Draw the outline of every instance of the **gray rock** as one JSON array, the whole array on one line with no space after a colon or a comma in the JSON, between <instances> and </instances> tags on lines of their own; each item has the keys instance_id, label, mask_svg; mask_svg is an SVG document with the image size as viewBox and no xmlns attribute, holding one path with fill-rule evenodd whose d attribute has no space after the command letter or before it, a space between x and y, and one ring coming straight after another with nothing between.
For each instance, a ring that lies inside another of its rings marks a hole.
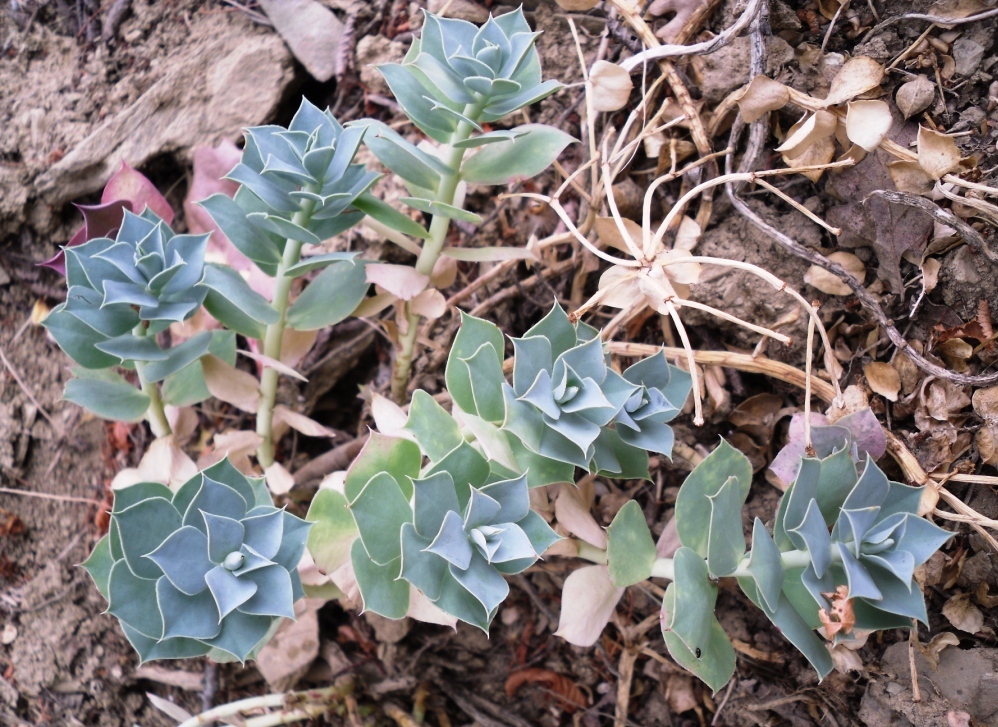
<instances>
[{"instance_id":1,"label":"gray rock","mask_svg":"<svg viewBox=\"0 0 998 727\"><path fill-rule=\"evenodd\" d=\"M985 52L985 48L975 41L965 37L961 37L954 42L952 48L952 55L955 61L956 73L961 76L967 77L972 75L978 68L983 58Z\"/></svg>"}]
</instances>

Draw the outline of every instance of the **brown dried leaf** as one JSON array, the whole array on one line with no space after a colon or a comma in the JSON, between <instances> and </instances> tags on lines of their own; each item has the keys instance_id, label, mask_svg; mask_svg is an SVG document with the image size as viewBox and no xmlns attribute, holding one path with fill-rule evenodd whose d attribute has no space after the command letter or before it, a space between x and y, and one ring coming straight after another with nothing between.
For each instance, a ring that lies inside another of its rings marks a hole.
<instances>
[{"instance_id":1,"label":"brown dried leaf","mask_svg":"<svg viewBox=\"0 0 998 727\"><path fill-rule=\"evenodd\" d=\"M210 393L215 397L243 411L253 413L257 411L259 403L259 381L252 375L244 371L237 369L226 362L212 355L208 355L201 359L205 382Z\"/></svg>"},{"instance_id":2,"label":"brown dried leaf","mask_svg":"<svg viewBox=\"0 0 998 727\"><path fill-rule=\"evenodd\" d=\"M991 424L985 426L978 430L975 436L975 441L982 463L992 466L998 466L998 425Z\"/></svg>"},{"instance_id":3,"label":"brown dried leaf","mask_svg":"<svg viewBox=\"0 0 998 727\"><path fill-rule=\"evenodd\" d=\"M951 632L944 632L938 634L932 638L928 644L923 645L919 642L916 642L919 649L933 669L938 669L939 663L939 654L948 646L959 646L959 638Z\"/></svg>"},{"instance_id":4,"label":"brown dried leaf","mask_svg":"<svg viewBox=\"0 0 998 727\"><path fill-rule=\"evenodd\" d=\"M917 139L918 162L922 169L934 179L937 180L959 167L961 156L954 139L948 135L920 126Z\"/></svg>"},{"instance_id":5,"label":"brown dried leaf","mask_svg":"<svg viewBox=\"0 0 998 727\"><path fill-rule=\"evenodd\" d=\"M873 151L885 138L892 125L893 121L890 109L887 103L879 100L866 100L862 101L853 101L848 104L848 108L845 127L849 140L867 151Z\"/></svg>"},{"instance_id":6,"label":"brown dried leaf","mask_svg":"<svg viewBox=\"0 0 998 727\"><path fill-rule=\"evenodd\" d=\"M980 416L992 424L998 424L998 385L986 388L982 388L975 391L972 399L974 411Z\"/></svg>"},{"instance_id":7,"label":"brown dried leaf","mask_svg":"<svg viewBox=\"0 0 998 727\"><path fill-rule=\"evenodd\" d=\"M832 81L828 96L823 101L824 107L841 104L877 87L883 78L884 74L883 66L871 58L864 56L855 56L845 63Z\"/></svg>"},{"instance_id":8,"label":"brown dried leaf","mask_svg":"<svg viewBox=\"0 0 998 727\"><path fill-rule=\"evenodd\" d=\"M930 194L934 186L934 180L922 168L916 161L895 161L887 165L891 178L898 191L924 196Z\"/></svg>"},{"instance_id":9,"label":"brown dried leaf","mask_svg":"<svg viewBox=\"0 0 998 727\"><path fill-rule=\"evenodd\" d=\"M837 116L829 112L820 110L810 115L807 115L787 130L786 137L783 142L776 150L782 153L786 159L794 159L802 155L814 144L820 140L825 139L834 135L838 122Z\"/></svg>"},{"instance_id":10,"label":"brown dried leaf","mask_svg":"<svg viewBox=\"0 0 998 727\"><path fill-rule=\"evenodd\" d=\"M538 684L555 693L558 699L559 704L567 713L572 713L580 709L586 709L589 705L589 700L571 677L544 669L536 668L528 668L511 673L505 683L505 690L508 697L512 698L524 684Z\"/></svg>"},{"instance_id":11,"label":"brown dried leaf","mask_svg":"<svg viewBox=\"0 0 998 727\"><path fill-rule=\"evenodd\" d=\"M975 634L982 630L984 626L984 617L981 611L971 601L972 593L965 593L951 597L944 605L942 609L943 614L955 628L968 633Z\"/></svg>"},{"instance_id":12,"label":"brown dried leaf","mask_svg":"<svg viewBox=\"0 0 998 727\"><path fill-rule=\"evenodd\" d=\"M864 374L872 390L878 394L893 402L897 401L901 386L900 374L891 364L879 362L871 362L864 367Z\"/></svg>"},{"instance_id":13,"label":"brown dried leaf","mask_svg":"<svg viewBox=\"0 0 998 727\"><path fill-rule=\"evenodd\" d=\"M804 281L821 291L829 295L844 296L852 294L852 289L836 275L812 264L804 276ZM851 274L861 283L865 281L866 269L864 263L854 254L842 251L838 251L830 254L827 259L838 264Z\"/></svg>"},{"instance_id":14,"label":"brown dried leaf","mask_svg":"<svg viewBox=\"0 0 998 727\"><path fill-rule=\"evenodd\" d=\"M564 10L571 12L582 12L587 11L593 8L598 4L600 0L555 0L556 4Z\"/></svg>"},{"instance_id":15,"label":"brown dried leaf","mask_svg":"<svg viewBox=\"0 0 998 727\"><path fill-rule=\"evenodd\" d=\"M896 96L896 102L903 115L907 119L926 110L932 103L935 97L936 87L926 76L918 75L912 80L902 85L898 90Z\"/></svg>"},{"instance_id":16,"label":"brown dried leaf","mask_svg":"<svg viewBox=\"0 0 998 727\"><path fill-rule=\"evenodd\" d=\"M816 166L830 163L835 155L835 145L832 137L826 137L817 141L809 147L799 156L793 159L784 156L783 158L788 167L796 169L802 167ZM824 169L819 169L800 172L813 182L817 182L824 173Z\"/></svg>"},{"instance_id":17,"label":"brown dried leaf","mask_svg":"<svg viewBox=\"0 0 998 727\"><path fill-rule=\"evenodd\" d=\"M769 112L783 108L789 101L789 91L786 86L764 75L754 77L736 100L743 118L747 123L751 123L761 118Z\"/></svg>"}]
</instances>

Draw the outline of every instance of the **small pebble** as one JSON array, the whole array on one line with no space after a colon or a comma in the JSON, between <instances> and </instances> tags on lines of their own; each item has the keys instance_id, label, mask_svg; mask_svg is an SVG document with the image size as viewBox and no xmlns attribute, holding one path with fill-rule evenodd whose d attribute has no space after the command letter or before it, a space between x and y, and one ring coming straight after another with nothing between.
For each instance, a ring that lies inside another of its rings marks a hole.
<instances>
[{"instance_id":1,"label":"small pebble","mask_svg":"<svg viewBox=\"0 0 998 727\"><path fill-rule=\"evenodd\" d=\"M11 644L17 637L18 633L16 627L12 624L9 623L4 626L2 633L0 636L0 643L7 645Z\"/></svg>"}]
</instances>

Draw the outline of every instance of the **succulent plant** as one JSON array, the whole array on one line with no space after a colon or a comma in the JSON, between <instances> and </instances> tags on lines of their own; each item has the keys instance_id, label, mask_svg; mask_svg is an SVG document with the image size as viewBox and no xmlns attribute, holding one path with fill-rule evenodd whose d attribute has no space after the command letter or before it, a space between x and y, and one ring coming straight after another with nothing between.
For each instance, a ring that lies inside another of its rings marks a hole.
<instances>
[{"instance_id":1,"label":"succulent plant","mask_svg":"<svg viewBox=\"0 0 998 727\"><path fill-rule=\"evenodd\" d=\"M426 12L421 38L414 41L401 64L382 64L378 68L406 113L425 134L442 143L449 143L459 123L465 123L480 130L479 123L491 123L516 110L546 97L562 86L555 80L542 81L540 59L534 44L538 34L531 31L522 12L518 10L496 17L492 17L480 28L464 20L445 18ZM491 142L511 139L510 131L489 134Z\"/></svg>"},{"instance_id":2,"label":"succulent plant","mask_svg":"<svg viewBox=\"0 0 998 727\"><path fill-rule=\"evenodd\" d=\"M209 291L208 287L198 285L204 277L207 235L175 235L163 221L147 208L140 217L126 210L115 238L96 238L84 244L65 249L68 292L66 302L54 309L44 323L61 347L78 363L87 368L103 368L135 360L161 360L165 354L145 330L139 337L132 333L140 324L154 334L173 322L183 321L192 316L203 303Z\"/></svg>"},{"instance_id":3,"label":"succulent plant","mask_svg":"<svg viewBox=\"0 0 998 727\"><path fill-rule=\"evenodd\" d=\"M297 571L311 524L275 507L262 480L246 478L225 459L188 480L175 492L157 483L140 483L117 491L108 532L83 565L108 603L107 612L119 619L124 633L144 661L210 654L216 660L243 660L254 655L283 618L294 618L293 602L304 595Z\"/></svg>"},{"instance_id":4,"label":"succulent plant","mask_svg":"<svg viewBox=\"0 0 998 727\"><path fill-rule=\"evenodd\" d=\"M226 176L241 185L233 200L219 193L200 202L232 243L267 275L275 276L285 290L293 278L324 267L314 291L307 288L287 312L288 325L307 331L330 325L346 317L364 297L368 289L363 266L353 259L356 253L333 252L316 255L298 262L302 245L316 245L356 225L368 211L389 214L367 191L380 175L352 162L366 130L362 127L344 129L328 110L322 111L304 98L288 128L272 125L248 128L241 160ZM262 331L257 331L253 337L262 338ZM274 299L287 295L286 290ZM331 288L337 295L329 296Z\"/></svg>"}]
</instances>

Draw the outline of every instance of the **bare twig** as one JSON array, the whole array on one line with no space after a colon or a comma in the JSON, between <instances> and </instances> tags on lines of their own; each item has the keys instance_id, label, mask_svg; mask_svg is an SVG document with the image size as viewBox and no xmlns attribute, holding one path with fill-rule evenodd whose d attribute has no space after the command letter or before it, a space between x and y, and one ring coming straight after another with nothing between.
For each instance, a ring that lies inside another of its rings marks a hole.
<instances>
[{"instance_id":1,"label":"bare twig","mask_svg":"<svg viewBox=\"0 0 998 727\"><path fill-rule=\"evenodd\" d=\"M998 254L989 247L981 234L966 222L950 211L941 208L929 199L904 192L888 190L873 190L867 197L880 197L889 202L916 208L924 212L940 223L955 228L974 253L983 254L991 261L998 262Z\"/></svg>"},{"instance_id":2,"label":"bare twig","mask_svg":"<svg viewBox=\"0 0 998 727\"><path fill-rule=\"evenodd\" d=\"M32 392L26 385L18 372L7 358L1 346L0 348L0 360L11 375L22 391L39 412L45 417L57 432L61 434L61 429L42 405L38 401Z\"/></svg>"},{"instance_id":3,"label":"bare twig","mask_svg":"<svg viewBox=\"0 0 998 727\"><path fill-rule=\"evenodd\" d=\"M750 0L744 12L732 25L710 40L690 45L661 45L647 50L621 62L620 66L626 70L632 72L649 62L666 58L698 54L708 54L726 45L745 28L749 25L762 6L764 0ZM636 12L632 7L630 14L626 13L620 4L616 7L627 19Z\"/></svg>"}]
</instances>

